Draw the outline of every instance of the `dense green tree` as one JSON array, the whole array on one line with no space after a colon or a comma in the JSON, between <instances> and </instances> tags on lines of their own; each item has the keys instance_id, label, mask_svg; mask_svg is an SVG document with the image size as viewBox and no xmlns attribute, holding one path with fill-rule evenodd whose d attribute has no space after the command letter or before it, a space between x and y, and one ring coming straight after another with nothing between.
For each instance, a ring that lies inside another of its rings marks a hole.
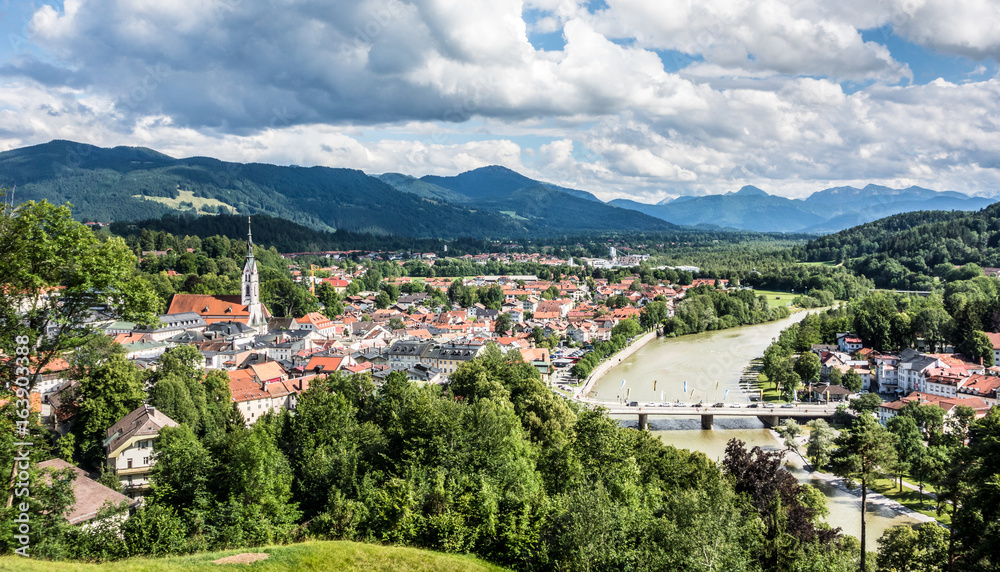
<instances>
[{"instance_id":1,"label":"dense green tree","mask_svg":"<svg viewBox=\"0 0 1000 572\"><path fill-rule=\"evenodd\" d=\"M940 440L944 430L944 410L939 406L935 404L921 403L918 401L911 401L900 408L898 415L909 417L913 419L920 430L924 440L934 443Z\"/></svg>"},{"instance_id":2,"label":"dense green tree","mask_svg":"<svg viewBox=\"0 0 1000 572\"><path fill-rule=\"evenodd\" d=\"M893 335L893 320L897 313L895 306L891 298L883 293L874 293L866 297L852 302L853 320L855 330L867 346L879 351L887 351L899 348L898 341Z\"/></svg>"},{"instance_id":3,"label":"dense green tree","mask_svg":"<svg viewBox=\"0 0 1000 572\"><path fill-rule=\"evenodd\" d=\"M962 568L973 570L983 570L996 569L1000 562L1000 549L993 540L994 536L1000 529L1000 494L997 484L1000 479L1000 411L994 408L989 411L985 417L975 422L970 429L968 449L964 451L957 447L951 448L947 462L942 463L945 475L940 481L948 491L942 493L955 509L956 503L961 510L953 512L952 527L956 534L948 553L959 555L959 560L966 563ZM957 479L956 469L963 464L968 464L967 478ZM955 459L962 456L967 459Z\"/></svg>"},{"instance_id":4,"label":"dense green tree","mask_svg":"<svg viewBox=\"0 0 1000 572\"><path fill-rule=\"evenodd\" d=\"M29 347L31 360L8 373L10 380L28 374L30 384L34 384L34 376L60 354L84 345L89 338L100 334L96 322L88 320L94 307L106 307L109 313L122 319L150 323L155 322L158 303L153 293L135 271L135 258L122 239L115 237L102 241L87 227L73 220L68 206L58 207L44 201L37 203L29 201L14 208L0 208L0 282L4 287L0 289L0 344L6 355L17 355L16 347ZM14 343L23 336L28 343Z\"/></svg>"},{"instance_id":5,"label":"dense green tree","mask_svg":"<svg viewBox=\"0 0 1000 572\"><path fill-rule=\"evenodd\" d=\"M954 324L949 314L942 308L923 308L916 316L914 320L914 328L916 335L924 338L930 345L930 350L934 352L941 348L952 335Z\"/></svg>"},{"instance_id":6,"label":"dense green tree","mask_svg":"<svg viewBox=\"0 0 1000 572\"><path fill-rule=\"evenodd\" d=\"M815 353L809 352L805 352L798 357L795 362L794 369L804 383L813 383L818 382L821 368L821 364L819 358Z\"/></svg>"},{"instance_id":7,"label":"dense green tree","mask_svg":"<svg viewBox=\"0 0 1000 572\"><path fill-rule=\"evenodd\" d=\"M658 327L667 320L668 316L667 305L663 302L655 301L647 304L643 307L640 316L640 325L646 329L653 329Z\"/></svg>"},{"instance_id":8,"label":"dense green tree","mask_svg":"<svg viewBox=\"0 0 1000 572\"><path fill-rule=\"evenodd\" d=\"M917 525L907 525L895 526L887 529L877 541L879 546L876 568L877 572L942 572L946 570L948 533L945 528L933 522Z\"/></svg>"},{"instance_id":9,"label":"dense green tree","mask_svg":"<svg viewBox=\"0 0 1000 572\"><path fill-rule=\"evenodd\" d=\"M899 481L899 491L903 491L903 476L909 471L916 461L924 452L925 447L920 431L912 417L898 415L886 421L886 428L897 437L897 462L893 469Z\"/></svg>"},{"instance_id":10,"label":"dense green tree","mask_svg":"<svg viewBox=\"0 0 1000 572\"><path fill-rule=\"evenodd\" d=\"M866 393L857 398L851 399L849 403L851 409L855 411L859 417L877 417L878 409L882 402L881 398L877 394L871 393Z\"/></svg>"},{"instance_id":11,"label":"dense green tree","mask_svg":"<svg viewBox=\"0 0 1000 572\"><path fill-rule=\"evenodd\" d=\"M964 353L974 362L981 362L984 367L992 367L994 364L994 353L993 344L984 332L980 331L975 331L960 349Z\"/></svg>"},{"instance_id":12,"label":"dense green tree","mask_svg":"<svg viewBox=\"0 0 1000 572\"><path fill-rule=\"evenodd\" d=\"M506 336L510 332L511 322L509 314L503 313L498 314L494 322L494 332L499 336Z\"/></svg>"},{"instance_id":13,"label":"dense green tree","mask_svg":"<svg viewBox=\"0 0 1000 572\"><path fill-rule=\"evenodd\" d=\"M148 497L151 504L173 509L183 514L197 513L208 509L211 499L210 489L215 469L215 463L208 452L198 439L189 426L163 428L154 444L154 457L156 461L151 471L151 483Z\"/></svg>"},{"instance_id":14,"label":"dense green tree","mask_svg":"<svg viewBox=\"0 0 1000 572\"><path fill-rule=\"evenodd\" d=\"M843 385L843 375L841 371L837 368L834 367L829 370L828 377L830 384L835 385Z\"/></svg>"},{"instance_id":15,"label":"dense green tree","mask_svg":"<svg viewBox=\"0 0 1000 572\"><path fill-rule=\"evenodd\" d=\"M124 416L141 405L145 397L140 374L134 364L121 355L116 354L93 368L81 379L75 398L78 414L72 428L83 461L94 466L102 465L105 457L102 444L106 436L106 431Z\"/></svg>"},{"instance_id":16,"label":"dense green tree","mask_svg":"<svg viewBox=\"0 0 1000 572\"><path fill-rule=\"evenodd\" d=\"M830 461L835 448L836 431L823 419L816 419L806 423L810 430L806 453L812 464L816 469L822 470Z\"/></svg>"},{"instance_id":17,"label":"dense green tree","mask_svg":"<svg viewBox=\"0 0 1000 572\"><path fill-rule=\"evenodd\" d=\"M267 280L262 275L260 286L260 299L273 315L281 317L301 317L310 312L319 311L319 304L315 297L303 286L292 281L290 277L282 276Z\"/></svg>"},{"instance_id":18,"label":"dense green tree","mask_svg":"<svg viewBox=\"0 0 1000 572\"><path fill-rule=\"evenodd\" d=\"M844 388L853 393L859 392L863 386L863 380L860 374L855 369L851 368L841 377L841 384Z\"/></svg>"},{"instance_id":19,"label":"dense green tree","mask_svg":"<svg viewBox=\"0 0 1000 572\"><path fill-rule=\"evenodd\" d=\"M149 394L150 402L173 420L190 426L196 433L205 434L217 426L218 417L210 418L207 407L206 392L203 382L204 374L202 368L204 357L196 347L189 345L173 348L162 355L160 362L160 366L152 375L149 381L153 384Z\"/></svg>"},{"instance_id":20,"label":"dense green tree","mask_svg":"<svg viewBox=\"0 0 1000 572\"><path fill-rule=\"evenodd\" d=\"M850 428L841 432L836 441L837 449L833 455L831 463L835 474L841 477L850 486L861 486L861 570L866 570L866 517L868 488L875 478L893 466L896 461L895 436L882 426L874 416L862 413L854 422Z\"/></svg>"}]
</instances>

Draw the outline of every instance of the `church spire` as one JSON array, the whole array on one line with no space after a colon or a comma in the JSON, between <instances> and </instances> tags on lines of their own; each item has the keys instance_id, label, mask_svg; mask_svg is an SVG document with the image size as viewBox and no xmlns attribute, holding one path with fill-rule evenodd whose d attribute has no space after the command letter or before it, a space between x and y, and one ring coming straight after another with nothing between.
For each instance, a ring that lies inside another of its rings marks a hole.
<instances>
[{"instance_id":1,"label":"church spire","mask_svg":"<svg viewBox=\"0 0 1000 572\"><path fill-rule=\"evenodd\" d=\"M241 293L241 303L248 306L249 314L248 325L254 326L263 323L264 319L261 305L259 297L259 278L258 269L254 257L254 249L252 239L252 232L250 226L250 217L248 217L248 247L247 254L242 276Z\"/></svg>"},{"instance_id":2,"label":"church spire","mask_svg":"<svg viewBox=\"0 0 1000 572\"><path fill-rule=\"evenodd\" d=\"M254 255L253 252L252 231L251 226L251 218L252 217L248 216L248 246L247 259L252 260Z\"/></svg>"}]
</instances>

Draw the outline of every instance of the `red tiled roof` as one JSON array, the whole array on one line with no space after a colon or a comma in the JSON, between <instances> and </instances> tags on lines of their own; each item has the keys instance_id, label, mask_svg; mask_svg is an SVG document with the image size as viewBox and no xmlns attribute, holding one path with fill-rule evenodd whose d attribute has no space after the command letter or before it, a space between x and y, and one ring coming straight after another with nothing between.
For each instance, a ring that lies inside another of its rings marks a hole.
<instances>
[{"instance_id":1,"label":"red tiled roof","mask_svg":"<svg viewBox=\"0 0 1000 572\"><path fill-rule=\"evenodd\" d=\"M213 323L217 321L228 320L239 321L245 323L249 318L249 306L241 304L241 296L237 295L231 296L217 296L190 294L173 294L167 314L187 312L196 312L205 319L207 323ZM262 303L264 318L270 317L270 313Z\"/></svg>"},{"instance_id":2,"label":"red tiled roof","mask_svg":"<svg viewBox=\"0 0 1000 572\"><path fill-rule=\"evenodd\" d=\"M319 373L328 373L342 369L346 359L346 356L317 356L310 359L310 360L303 370L308 371L316 371Z\"/></svg>"},{"instance_id":3,"label":"red tiled roof","mask_svg":"<svg viewBox=\"0 0 1000 572\"><path fill-rule=\"evenodd\" d=\"M994 350L1000 350L1000 333L984 332L989 339L991 343Z\"/></svg>"}]
</instances>

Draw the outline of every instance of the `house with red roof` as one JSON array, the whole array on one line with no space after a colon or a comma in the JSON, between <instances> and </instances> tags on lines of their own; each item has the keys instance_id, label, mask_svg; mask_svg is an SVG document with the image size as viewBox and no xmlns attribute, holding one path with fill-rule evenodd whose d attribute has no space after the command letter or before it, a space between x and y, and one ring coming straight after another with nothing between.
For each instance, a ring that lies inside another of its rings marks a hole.
<instances>
[{"instance_id":1,"label":"house with red roof","mask_svg":"<svg viewBox=\"0 0 1000 572\"><path fill-rule=\"evenodd\" d=\"M984 418L991 406L982 399L978 397L959 398L955 397L946 397L919 392L913 392L904 398L890 402L885 402L880 405L878 413L879 421L884 424L890 419L896 416L903 407L912 402L928 405L935 405L943 409L946 417L953 415L957 406L966 406L974 409L976 419Z\"/></svg>"},{"instance_id":2,"label":"house with red roof","mask_svg":"<svg viewBox=\"0 0 1000 572\"><path fill-rule=\"evenodd\" d=\"M322 314L318 312L310 312L300 318L295 318L291 329L298 330L303 330L315 332L324 338L328 338L334 336L336 332L336 325L332 321Z\"/></svg>"}]
</instances>

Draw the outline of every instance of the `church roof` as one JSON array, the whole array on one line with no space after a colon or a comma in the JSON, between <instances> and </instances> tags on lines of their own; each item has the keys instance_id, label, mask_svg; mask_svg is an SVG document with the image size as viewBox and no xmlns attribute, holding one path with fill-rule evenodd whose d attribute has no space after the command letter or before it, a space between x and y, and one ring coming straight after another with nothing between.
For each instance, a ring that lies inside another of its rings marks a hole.
<instances>
[{"instance_id":1,"label":"church roof","mask_svg":"<svg viewBox=\"0 0 1000 572\"><path fill-rule=\"evenodd\" d=\"M246 323L250 315L249 306L241 303L240 295L230 296L217 296L179 293L172 296L168 313L194 312L198 314L209 324L220 321L230 320ZM270 317L270 312L262 305L265 318Z\"/></svg>"}]
</instances>

